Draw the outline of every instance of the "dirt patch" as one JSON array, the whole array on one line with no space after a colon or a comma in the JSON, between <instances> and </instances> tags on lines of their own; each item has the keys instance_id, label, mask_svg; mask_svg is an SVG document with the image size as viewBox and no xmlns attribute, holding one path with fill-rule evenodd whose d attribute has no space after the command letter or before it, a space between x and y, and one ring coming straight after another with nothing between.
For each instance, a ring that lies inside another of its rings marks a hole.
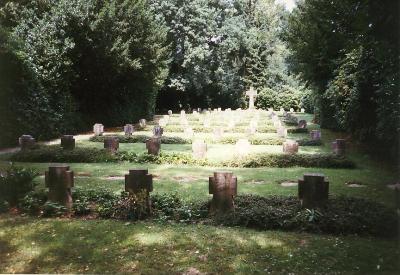
<instances>
[{"instance_id":1,"label":"dirt patch","mask_svg":"<svg viewBox=\"0 0 400 275\"><path fill-rule=\"evenodd\" d=\"M298 186L298 182L296 181L284 181L279 184L283 187L293 187Z\"/></svg>"}]
</instances>

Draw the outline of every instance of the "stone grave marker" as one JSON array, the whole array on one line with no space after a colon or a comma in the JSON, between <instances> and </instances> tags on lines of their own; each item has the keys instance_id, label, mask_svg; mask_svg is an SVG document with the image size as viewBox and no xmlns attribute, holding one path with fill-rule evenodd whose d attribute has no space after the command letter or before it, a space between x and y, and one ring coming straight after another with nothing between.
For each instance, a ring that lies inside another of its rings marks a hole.
<instances>
[{"instance_id":1,"label":"stone grave marker","mask_svg":"<svg viewBox=\"0 0 400 275\"><path fill-rule=\"evenodd\" d=\"M102 124L98 123L96 123L95 125L94 123L93 129L94 135L97 136L102 136L104 132L104 126Z\"/></svg>"},{"instance_id":2,"label":"stone grave marker","mask_svg":"<svg viewBox=\"0 0 400 275\"><path fill-rule=\"evenodd\" d=\"M161 127L165 127L167 124L166 120L163 118L159 120L158 125Z\"/></svg>"},{"instance_id":3,"label":"stone grave marker","mask_svg":"<svg viewBox=\"0 0 400 275\"><path fill-rule=\"evenodd\" d=\"M184 135L187 137L185 138L192 139L194 135L194 132L192 128L190 127L188 127L184 129Z\"/></svg>"},{"instance_id":4,"label":"stone grave marker","mask_svg":"<svg viewBox=\"0 0 400 275\"><path fill-rule=\"evenodd\" d=\"M320 140L321 138L321 131L319 130L311 130L310 135L311 140Z\"/></svg>"},{"instance_id":5,"label":"stone grave marker","mask_svg":"<svg viewBox=\"0 0 400 275\"><path fill-rule=\"evenodd\" d=\"M305 113L305 109L303 108L301 108L301 113Z\"/></svg>"},{"instance_id":6,"label":"stone grave marker","mask_svg":"<svg viewBox=\"0 0 400 275\"><path fill-rule=\"evenodd\" d=\"M250 147L251 145L248 139L240 139L236 142L235 147L235 151L237 155L242 156L248 155L250 152Z\"/></svg>"},{"instance_id":7,"label":"stone grave marker","mask_svg":"<svg viewBox=\"0 0 400 275\"><path fill-rule=\"evenodd\" d=\"M277 120L273 121L273 124L275 128L281 127L282 125L281 121L280 120Z\"/></svg>"},{"instance_id":8,"label":"stone grave marker","mask_svg":"<svg viewBox=\"0 0 400 275\"><path fill-rule=\"evenodd\" d=\"M31 149L35 146L36 142L34 138L30 135L22 135L19 139L19 145L22 151L23 150Z\"/></svg>"},{"instance_id":9,"label":"stone grave marker","mask_svg":"<svg viewBox=\"0 0 400 275\"><path fill-rule=\"evenodd\" d=\"M303 208L313 209L313 208L322 206L328 201L329 193L329 183L323 174L313 173L304 174L303 179L299 179L298 184L298 194L301 204Z\"/></svg>"},{"instance_id":10,"label":"stone grave marker","mask_svg":"<svg viewBox=\"0 0 400 275\"><path fill-rule=\"evenodd\" d=\"M285 112L284 108L281 107L279 111L280 112L282 113Z\"/></svg>"},{"instance_id":11,"label":"stone grave marker","mask_svg":"<svg viewBox=\"0 0 400 275\"><path fill-rule=\"evenodd\" d=\"M70 171L70 167L67 165L54 165L50 166L48 171L45 171L45 186L49 189L48 196L48 200L52 202L58 203L65 206L70 209L72 206L73 201L72 200L72 194L71 190L74 185L74 175L73 171Z\"/></svg>"},{"instance_id":12,"label":"stone grave marker","mask_svg":"<svg viewBox=\"0 0 400 275\"><path fill-rule=\"evenodd\" d=\"M153 136L158 138L162 138L161 137L163 134L163 128L160 126L154 126L153 131Z\"/></svg>"},{"instance_id":13,"label":"stone grave marker","mask_svg":"<svg viewBox=\"0 0 400 275\"><path fill-rule=\"evenodd\" d=\"M168 115L172 116L171 115L173 114L172 110L168 110Z\"/></svg>"},{"instance_id":14,"label":"stone grave marker","mask_svg":"<svg viewBox=\"0 0 400 275\"><path fill-rule=\"evenodd\" d=\"M147 126L147 122L146 119L140 119L139 122L139 124L141 128L145 128Z\"/></svg>"},{"instance_id":15,"label":"stone grave marker","mask_svg":"<svg viewBox=\"0 0 400 275\"><path fill-rule=\"evenodd\" d=\"M151 205L150 194L153 190L153 175L149 174L147 169L129 169L129 174L125 175L125 191L133 195L137 195L141 193L144 193L146 197L146 211L149 215L151 211Z\"/></svg>"},{"instance_id":16,"label":"stone grave marker","mask_svg":"<svg viewBox=\"0 0 400 275\"><path fill-rule=\"evenodd\" d=\"M146 149L148 150L148 154L154 155L158 155L160 150L161 144L161 138L157 137L153 137L146 140Z\"/></svg>"},{"instance_id":17,"label":"stone grave marker","mask_svg":"<svg viewBox=\"0 0 400 275\"><path fill-rule=\"evenodd\" d=\"M134 126L131 124L126 124L124 127L124 132L125 136L131 136L133 134L134 130Z\"/></svg>"},{"instance_id":18,"label":"stone grave marker","mask_svg":"<svg viewBox=\"0 0 400 275\"><path fill-rule=\"evenodd\" d=\"M292 113L294 112L294 109L292 108L290 108L289 112Z\"/></svg>"},{"instance_id":19,"label":"stone grave marker","mask_svg":"<svg viewBox=\"0 0 400 275\"><path fill-rule=\"evenodd\" d=\"M213 195L210 207L210 214L216 214L225 213L234 210L234 198L237 194L237 177L233 176L233 172L220 171L222 172L214 172L214 175L211 177L209 177L209 193Z\"/></svg>"},{"instance_id":20,"label":"stone grave marker","mask_svg":"<svg viewBox=\"0 0 400 275\"><path fill-rule=\"evenodd\" d=\"M299 120L298 123L298 128L304 129L307 128L307 124L306 120Z\"/></svg>"},{"instance_id":21,"label":"stone grave marker","mask_svg":"<svg viewBox=\"0 0 400 275\"><path fill-rule=\"evenodd\" d=\"M63 135L61 138L61 147L65 150L73 150L75 147L75 140L73 135Z\"/></svg>"},{"instance_id":22,"label":"stone grave marker","mask_svg":"<svg viewBox=\"0 0 400 275\"><path fill-rule=\"evenodd\" d=\"M277 128L277 135L282 138L286 138L287 136L287 129L285 127L281 126Z\"/></svg>"},{"instance_id":23,"label":"stone grave marker","mask_svg":"<svg viewBox=\"0 0 400 275\"><path fill-rule=\"evenodd\" d=\"M293 140L286 140L283 144L283 152L286 154L297 154L299 146L297 142Z\"/></svg>"},{"instance_id":24,"label":"stone grave marker","mask_svg":"<svg viewBox=\"0 0 400 275\"><path fill-rule=\"evenodd\" d=\"M111 136L106 136L104 139L104 148L111 153L116 153L118 151L119 147L119 139L117 137Z\"/></svg>"},{"instance_id":25,"label":"stone grave marker","mask_svg":"<svg viewBox=\"0 0 400 275\"><path fill-rule=\"evenodd\" d=\"M346 140L344 139L337 139L333 142L332 143L332 147L333 153L340 156L344 156L345 155L346 147Z\"/></svg>"},{"instance_id":26,"label":"stone grave marker","mask_svg":"<svg viewBox=\"0 0 400 275\"><path fill-rule=\"evenodd\" d=\"M249 87L251 88L247 91L246 92L246 96L250 97L249 98L249 108L247 109L253 109L256 107L254 106L255 100L257 96L258 95L256 90L252 87Z\"/></svg>"},{"instance_id":27,"label":"stone grave marker","mask_svg":"<svg viewBox=\"0 0 400 275\"><path fill-rule=\"evenodd\" d=\"M192 144L192 152L193 158L198 159L203 159L206 157L207 151L207 145L204 140L195 140Z\"/></svg>"}]
</instances>

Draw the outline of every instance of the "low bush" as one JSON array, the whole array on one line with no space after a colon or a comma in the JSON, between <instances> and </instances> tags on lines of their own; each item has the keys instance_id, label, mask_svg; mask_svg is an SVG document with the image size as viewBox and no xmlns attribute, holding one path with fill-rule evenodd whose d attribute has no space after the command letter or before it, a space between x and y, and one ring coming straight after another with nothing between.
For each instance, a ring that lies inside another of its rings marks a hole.
<instances>
[{"instance_id":1,"label":"low bush","mask_svg":"<svg viewBox=\"0 0 400 275\"><path fill-rule=\"evenodd\" d=\"M11 206L17 206L18 200L34 189L36 185L33 180L38 174L35 170L10 165L4 172L0 172L0 202L5 201Z\"/></svg>"},{"instance_id":2,"label":"low bush","mask_svg":"<svg viewBox=\"0 0 400 275\"><path fill-rule=\"evenodd\" d=\"M131 136L119 135L114 136L117 137L120 143L145 143L148 138L149 140L150 136L144 135L133 135ZM162 136L161 139L161 143L164 144L190 144L192 140L182 138L180 137L174 137ZM94 136L89 139L89 141L96 142L104 142L105 136Z\"/></svg>"},{"instance_id":3,"label":"low bush","mask_svg":"<svg viewBox=\"0 0 400 275\"><path fill-rule=\"evenodd\" d=\"M85 163L108 162L113 162L117 161L116 157L110 154L107 150L94 148L80 148L78 147L73 150L64 150L58 145L53 145L51 146L41 146L37 149L20 151L9 156L8 160L20 162L60 162Z\"/></svg>"},{"instance_id":4,"label":"low bush","mask_svg":"<svg viewBox=\"0 0 400 275\"><path fill-rule=\"evenodd\" d=\"M250 138L249 141L252 145L282 145L284 141L284 139L272 137L268 137L270 138ZM241 138L237 137L225 137L220 140L219 143L224 144L236 144L236 142Z\"/></svg>"},{"instance_id":5,"label":"low bush","mask_svg":"<svg viewBox=\"0 0 400 275\"><path fill-rule=\"evenodd\" d=\"M302 140L297 140L297 142L299 145L300 146L320 146L322 145L322 141L320 140L314 140L304 139L300 139Z\"/></svg>"},{"instance_id":6,"label":"low bush","mask_svg":"<svg viewBox=\"0 0 400 275\"><path fill-rule=\"evenodd\" d=\"M192 128L194 132L208 133L212 133L214 128L217 126L213 126L209 128L204 127L200 125L193 125ZM268 125L266 126L259 126L256 130L260 133L273 133L277 130L272 125ZM165 131L170 132L184 132L184 128L178 125L167 125L164 129ZM248 126L243 126L241 127L237 126L232 129L228 130L231 132L236 133L244 133L248 132ZM146 130L153 130L150 128L146 128ZM226 128L228 127L224 127L222 128Z\"/></svg>"},{"instance_id":7,"label":"low bush","mask_svg":"<svg viewBox=\"0 0 400 275\"><path fill-rule=\"evenodd\" d=\"M307 133L310 131L306 128L287 128L287 132L290 133Z\"/></svg>"},{"instance_id":8,"label":"low bush","mask_svg":"<svg viewBox=\"0 0 400 275\"><path fill-rule=\"evenodd\" d=\"M253 154L245 157L223 162L221 166L236 167L250 168L265 167L291 167L295 166L304 167L335 168L355 168L355 163L343 157L332 154L297 154L293 155L279 154Z\"/></svg>"},{"instance_id":9,"label":"low bush","mask_svg":"<svg viewBox=\"0 0 400 275\"><path fill-rule=\"evenodd\" d=\"M226 215L215 217L217 223L230 226L242 226L265 230L275 229L284 230L291 230L321 233L340 234L340 235L355 234L381 236L394 236L396 233L396 216L394 211L380 204L362 199L347 197L331 197L328 202L324 207L317 209L302 209L297 197L278 197L274 196L264 197L253 195L242 195L235 198L235 211Z\"/></svg>"}]
</instances>

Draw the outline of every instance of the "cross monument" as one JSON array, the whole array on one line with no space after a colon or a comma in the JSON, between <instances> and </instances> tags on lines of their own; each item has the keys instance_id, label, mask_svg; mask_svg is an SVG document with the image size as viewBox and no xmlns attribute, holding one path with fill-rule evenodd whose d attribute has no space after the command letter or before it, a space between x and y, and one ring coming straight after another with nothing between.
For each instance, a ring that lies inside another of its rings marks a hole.
<instances>
[{"instance_id":1,"label":"cross monument","mask_svg":"<svg viewBox=\"0 0 400 275\"><path fill-rule=\"evenodd\" d=\"M254 103L255 99L257 96L257 91L251 86L249 90L245 92L247 93L246 94L249 98L249 109L254 109Z\"/></svg>"}]
</instances>

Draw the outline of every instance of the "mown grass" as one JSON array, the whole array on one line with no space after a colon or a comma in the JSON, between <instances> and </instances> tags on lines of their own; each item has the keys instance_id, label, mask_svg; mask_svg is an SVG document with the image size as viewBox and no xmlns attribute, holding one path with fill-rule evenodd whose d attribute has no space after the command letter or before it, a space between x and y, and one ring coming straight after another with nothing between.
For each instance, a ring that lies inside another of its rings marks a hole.
<instances>
[{"instance_id":1,"label":"mown grass","mask_svg":"<svg viewBox=\"0 0 400 275\"><path fill-rule=\"evenodd\" d=\"M399 270L397 244L391 240L351 237L339 237L270 231L265 232L236 228L224 228L202 225L162 224L151 222L128 223L110 220L96 220L38 219L2 215L0 221L0 272L5 273L111 273L174 274L186 272L190 267L202 272L225 274L238 274L271 273L287 274L324 273L369 274L380 271L393 275Z\"/></svg>"}]
</instances>

